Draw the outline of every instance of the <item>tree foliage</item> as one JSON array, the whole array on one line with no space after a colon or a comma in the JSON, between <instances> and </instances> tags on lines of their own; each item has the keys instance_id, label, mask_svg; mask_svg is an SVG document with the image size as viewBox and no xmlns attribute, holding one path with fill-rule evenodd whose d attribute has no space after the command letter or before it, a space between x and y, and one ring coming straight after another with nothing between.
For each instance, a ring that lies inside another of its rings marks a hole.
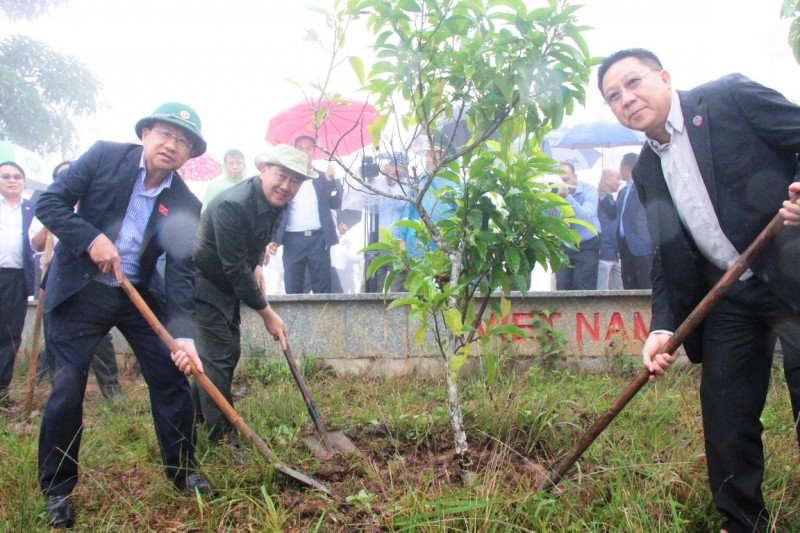
<instances>
[{"instance_id":1,"label":"tree foliage","mask_svg":"<svg viewBox=\"0 0 800 533\"><path fill-rule=\"evenodd\" d=\"M77 135L72 119L74 117L95 112L100 84L98 80L83 63L71 56L59 53L41 42L23 35L10 35L0 42L0 138L4 138L42 154L50 152L65 152L77 145ZM28 2L5 0L0 5L0 9L9 18L33 18L60 1L36 1Z\"/></svg>"},{"instance_id":2,"label":"tree foliage","mask_svg":"<svg viewBox=\"0 0 800 533\"><path fill-rule=\"evenodd\" d=\"M23 20L33 20L43 15L53 8L66 3L69 0L0 0L0 12L4 13L8 19L12 21Z\"/></svg>"},{"instance_id":3,"label":"tree foliage","mask_svg":"<svg viewBox=\"0 0 800 533\"><path fill-rule=\"evenodd\" d=\"M401 271L408 271L405 287L409 296L394 301L391 306L407 305L418 326L415 337L421 345L432 334L447 367L448 399L457 451L465 467L469 466L456 374L470 354L472 344L493 335L524 332L513 326L488 321L489 309L499 318L508 315L511 306L506 298L492 298L492 294L508 295L514 285L525 292L535 263L557 269L564 259L562 245L577 246L577 235L569 229L571 209L538 178L553 171L553 162L537 149L545 132L560 125L564 115L584 100L592 61L574 15L577 8L562 0L546 0L541 7L530 9L522 0L349 0L338 12L339 27L354 20L363 20L374 37L374 64L352 57L350 62L382 114L373 127L373 137L385 150L414 152L415 147L441 146L441 154L426 172L412 171L402 195L393 196L413 204L421 220L398 222L415 230L422 242L431 245L421 257L409 257L390 235L368 248L389 253L370 264L368 276L385 263L394 265L386 286ZM454 208L451 215L437 221L425 209L422 199L431 194ZM369 183L351 172L348 178L369 191L381 194ZM447 182L444 187L431 188L434 179ZM478 338L479 325L488 336Z\"/></svg>"},{"instance_id":4,"label":"tree foliage","mask_svg":"<svg viewBox=\"0 0 800 533\"><path fill-rule=\"evenodd\" d=\"M796 61L800 64L800 0L784 0L781 12L781 16L791 20L788 38L788 41Z\"/></svg>"}]
</instances>

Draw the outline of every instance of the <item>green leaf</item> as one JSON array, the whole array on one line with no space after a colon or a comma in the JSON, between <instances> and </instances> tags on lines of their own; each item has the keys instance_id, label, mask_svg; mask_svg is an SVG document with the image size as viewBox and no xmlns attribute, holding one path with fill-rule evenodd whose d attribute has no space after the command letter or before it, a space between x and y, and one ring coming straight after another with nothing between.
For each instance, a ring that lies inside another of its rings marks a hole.
<instances>
[{"instance_id":1,"label":"green leaf","mask_svg":"<svg viewBox=\"0 0 800 533\"><path fill-rule=\"evenodd\" d=\"M470 226L475 229L481 229L483 226L483 214L480 210L476 209L471 209L468 213L467 219Z\"/></svg>"},{"instance_id":2,"label":"green leaf","mask_svg":"<svg viewBox=\"0 0 800 533\"><path fill-rule=\"evenodd\" d=\"M389 115L384 115L377 117L373 123L366 127L371 136L372 145L377 146L380 144L380 140L383 130L388 122L389 118Z\"/></svg>"},{"instance_id":3,"label":"green leaf","mask_svg":"<svg viewBox=\"0 0 800 533\"><path fill-rule=\"evenodd\" d=\"M491 330L493 335L499 335L518 336L526 340L530 339L529 334L524 330L512 324L502 324L495 327Z\"/></svg>"},{"instance_id":4,"label":"green leaf","mask_svg":"<svg viewBox=\"0 0 800 533\"><path fill-rule=\"evenodd\" d=\"M501 319L505 318L505 317L509 316L511 309L511 301L504 297L500 300L500 315Z\"/></svg>"},{"instance_id":5,"label":"green leaf","mask_svg":"<svg viewBox=\"0 0 800 533\"><path fill-rule=\"evenodd\" d=\"M487 384L490 386L494 384L496 379L497 371L498 367L498 363L497 359L491 351L484 351L483 356L487 370Z\"/></svg>"},{"instance_id":6,"label":"green leaf","mask_svg":"<svg viewBox=\"0 0 800 533\"><path fill-rule=\"evenodd\" d=\"M379 269L385 265L392 264L395 258L390 255L383 255L376 257L371 260L366 272L366 278L371 278L377 271Z\"/></svg>"},{"instance_id":7,"label":"green leaf","mask_svg":"<svg viewBox=\"0 0 800 533\"><path fill-rule=\"evenodd\" d=\"M519 270L520 262L520 257L519 250L513 247L507 247L504 252L504 256L505 260L512 272L516 272Z\"/></svg>"},{"instance_id":8,"label":"green leaf","mask_svg":"<svg viewBox=\"0 0 800 533\"><path fill-rule=\"evenodd\" d=\"M391 309L405 305L408 305L413 307L419 305L420 301L414 297L408 297L404 298L399 298L391 301L387 307L387 310Z\"/></svg>"},{"instance_id":9,"label":"green leaf","mask_svg":"<svg viewBox=\"0 0 800 533\"><path fill-rule=\"evenodd\" d=\"M463 332L463 323L461 319L461 314L458 309L450 308L444 312L445 321L448 326L455 335L461 335Z\"/></svg>"},{"instance_id":10,"label":"green leaf","mask_svg":"<svg viewBox=\"0 0 800 533\"><path fill-rule=\"evenodd\" d=\"M363 84L365 80L364 65L363 61L359 57L355 56L350 56L349 59L350 64L354 71L358 79L359 83Z\"/></svg>"},{"instance_id":11,"label":"green leaf","mask_svg":"<svg viewBox=\"0 0 800 533\"><path fill-rule=\"evenodd\" d=\"M422 347L424 343L426 335L427 327L426 323L424 322L414 331L414 340L417 345L418 346Z\"/></svg>"},{"instance_id":12,"label":"green leaf","mask_svg":"<svg viewBox=\"0 0 800 533\"><path fill-rule=\"evenodd\" d=\"M469 356L467 351L462 349L462 350L452 356L450 363L451 379L455 382L457 379L457 374L460 369L467 361Z\"/></svg>"}]
</instances>

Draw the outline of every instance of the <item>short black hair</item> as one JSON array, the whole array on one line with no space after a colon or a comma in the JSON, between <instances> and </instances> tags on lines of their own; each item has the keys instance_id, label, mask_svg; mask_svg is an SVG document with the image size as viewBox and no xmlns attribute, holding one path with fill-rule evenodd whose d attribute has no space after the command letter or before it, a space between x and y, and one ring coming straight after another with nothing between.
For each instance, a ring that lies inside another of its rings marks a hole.
<instances>
[{"instance_id":1,"label":"short black hair","mask_svg":"<svg viewBox=\"0 0 800 533\"><path fill-rule=\"evenodd\" d=\"M562 162L558 162L559 166L564 166L568 167L573 175L575 175L575 165L570 161L564 161Z\"/></svg>"},{"instance_id":2,"label":"short black hair","mask_svg":"<svg viewBox=\"0 0 800 533\"><path fill-rule=\"evenodd\" d=\"M244 156L243 152L237 149L233 148L227 151L224 155L223 162L227 164L227 160L231 157L238 157L242 159L244 162Z\"/></svg>"},{"instance_id":3,"label":"short black hair","mask_svg":"<svg viewBox=\"0 0 800 533\"><path fill-rule=\"evenodd\" d=\"M662 71L663 67L658 57L652 52L646 49L640 48L631 48L618 51L608 56L602 61L598 70L598 87L601 95L605 96L603 93L603 80L605 75L610 67L617 62L629 57L634 57L654 68Z\"/></svg>"},{"instance_id":4,"label":"short black hair","mask_svg":"<svg viewBox=\"0 0 800 533\"><path fill-rule=\"evenodd\" d=\"M24 179L26 178L25 172L23 168L18 164L16 162L10 161L7 161L0 163L0 167L1 166L9 165L14 167L20 172Z\"/></svg>"},{"instance_id":5,"label":"short black hair","mask_svg":"<svg viewBox=\"0 0 800 533\"><path fill-rule=\"evenodd\" d=\"M305 135L303 135L297 137L294 142L294 147L296 148L298 144L301 140L307 140L311 141L316 147L316 141L313 137Z\"/></svg>"},{"instance_id":6,"label":"short black hair","mask_svg":"<svg viewBox=\"0 0 800 533\"><path fill-rule=\"evenodd\" d=\"M72 165L72 161L68 160L64 160L56 165L54 168L52 173L52 177L53 181L55 181L59 178L57 177L65 170L61 167Z\"/></svg>"},{"instance_id":7,"label":"short black hair","mask_svg":"<svg viewBox=\"0 0 800 533\"><path fill-rule=\"evenodd\" d=\"M623 156L620 164L620 168L625 167L631 169L634 167L638 159L638 154L631 152Z\"/></svg>"}]
</instances>

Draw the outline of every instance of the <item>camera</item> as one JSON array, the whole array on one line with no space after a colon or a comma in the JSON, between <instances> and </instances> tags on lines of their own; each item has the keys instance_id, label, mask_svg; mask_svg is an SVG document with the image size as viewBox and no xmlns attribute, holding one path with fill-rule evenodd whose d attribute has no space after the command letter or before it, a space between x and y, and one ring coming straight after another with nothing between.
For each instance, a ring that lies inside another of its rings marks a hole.
<instances>
[{"instance_id":1,"label":"camera","mask_svg":"<svg viewBox=\"0 0 800 533\"><path fill-rule=\"evenodd\" d=\"M558 194L562 188L566 186L560 176L552 174L547 174L541 178L541 181L546 184L551 186L550 192L554 194Z\"/></svg>"},{"instance_id":2,"label":"camera","mask_svg":"<svg viewBox=\"0 0 800 533\"><path fill-rule=\"evenodd\" d=\"M375 179L380 173L380 167L375 161L374 156L364 156L362 160L360 171L361 177L367 180Z\"/></svg>"}]
</instances>

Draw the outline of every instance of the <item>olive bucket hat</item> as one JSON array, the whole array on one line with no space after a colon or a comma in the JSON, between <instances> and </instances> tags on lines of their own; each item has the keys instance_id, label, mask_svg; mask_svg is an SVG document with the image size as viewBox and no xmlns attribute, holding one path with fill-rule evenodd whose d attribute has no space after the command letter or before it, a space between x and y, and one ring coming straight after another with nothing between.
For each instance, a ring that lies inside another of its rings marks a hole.
<instances>
[{"instance_id":1,"label":"olive bucket hat","mask_svg":"<svg viewBox=\"0 0 800 533\"><path fill-rule=\"evenodd\" d=\"M151 128L155 121L165 122L179 127L191 135L193 143L192 157L196 157L202 155L206 150L207 144L201 132L201 122L199 117L195 111L190 107L184 104L176 102L169 102L161 105L149 116L143 118L136 123L135 130L137 135L141 140L143 128Z\"/></svg>"},{"instance_id":2,"label":"olive bucket hat","mask_svg":"<svg viewBox=\"0 0 800 533\"><path fill-rule=\"evenodd\" d=\"M279 165L298 175L306 179L314 179L319 176L314 169L308 170L308 156L303 152L291 146L284 144L278 144L272 152L261 154L255 158L255 162L256 168L260 170L262 165Z\"/></svg>"}]
</instances>

